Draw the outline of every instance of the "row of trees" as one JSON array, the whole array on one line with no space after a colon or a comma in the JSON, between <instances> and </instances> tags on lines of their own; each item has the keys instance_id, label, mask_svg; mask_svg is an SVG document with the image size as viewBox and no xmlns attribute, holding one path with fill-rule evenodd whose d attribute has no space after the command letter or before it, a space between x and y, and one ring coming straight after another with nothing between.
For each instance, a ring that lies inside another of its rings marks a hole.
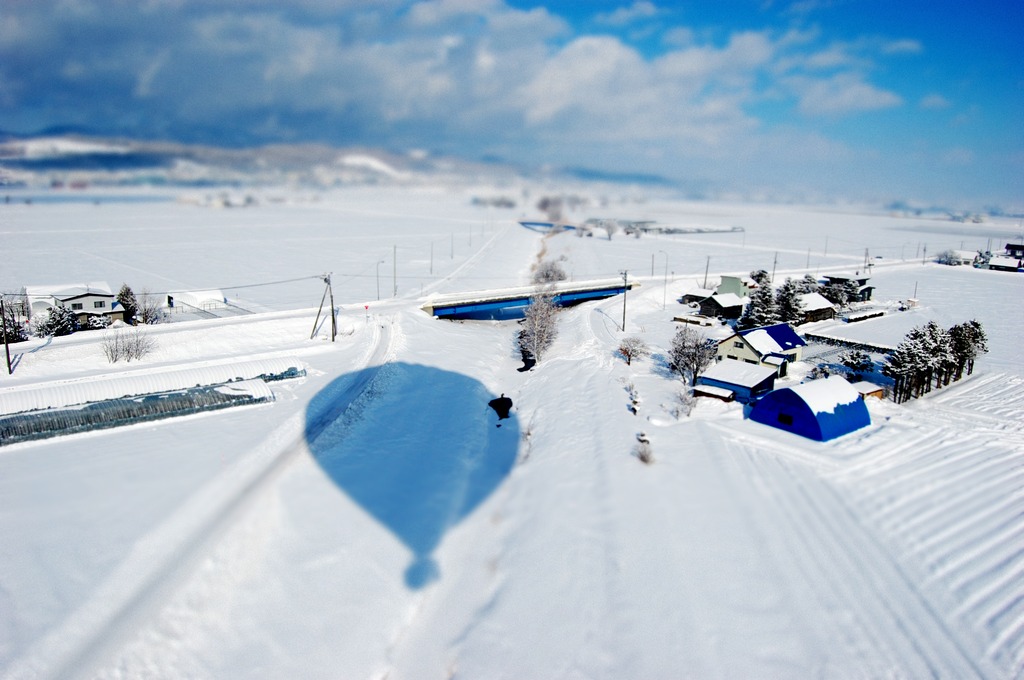
<instances>
[{"instance_id":1,"label":"row of trees","mask_svg":"<svg viewBox=\"0 0 1024 680\"><path fill-rule=\"evenodd\" d=\"M808 274L801 279L794 280L787 277L785 281L777 290L773 288L769 275L765 270L754 270L749 276L758 284L749 297L748 303L737 323L738 330L762 327L779 323L799 324L803 319L803 306L800 295L816 292L843 310L859 298L859 289L856 282L848 281L821 286L814 277Z\"/></svg>"},{"instance_id":2,"label":"row of trees","mask_svg":"<svg viewBox=\"0 0 1024 680\"><path fill-rule=\"evenodd\" d=\"M900 344L888 357L883 373L894 380L893 400L900 403L930 392L933 387L937 389L972 373L977 356L988 351L986 335L979 321L973 320L944 329L932 321L911 330Z\"/></svg>"}]
</instances>

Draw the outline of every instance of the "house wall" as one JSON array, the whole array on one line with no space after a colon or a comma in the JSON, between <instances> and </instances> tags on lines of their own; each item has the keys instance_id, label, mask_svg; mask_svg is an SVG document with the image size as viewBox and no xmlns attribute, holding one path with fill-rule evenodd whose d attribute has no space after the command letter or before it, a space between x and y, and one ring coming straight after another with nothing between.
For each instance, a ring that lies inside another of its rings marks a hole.
<instances>
[{"instance_id":1,"label":"house wall","mask_svg":"<svg viewBox=\"0 0 1024 680\"><path fill-rule=\"evenodd\" d=\"M716 292L720 294L729 293L733 293L742 298L750 297L750 288L743 282L742 278L728 275L721 276L721 282Z\"/></svg>"},{"instance_id":2,"label":"house wall","mask_svg":"<svg viewBox=\"0 0 1024 680\"><path fill-rule=\"evenodd\" d=\"M717 360L730 359L734 359L755 364L761 364L760 357L741 336L737 334L729 337L719 343L717 354Z\"/></svg>"}]
</instances>

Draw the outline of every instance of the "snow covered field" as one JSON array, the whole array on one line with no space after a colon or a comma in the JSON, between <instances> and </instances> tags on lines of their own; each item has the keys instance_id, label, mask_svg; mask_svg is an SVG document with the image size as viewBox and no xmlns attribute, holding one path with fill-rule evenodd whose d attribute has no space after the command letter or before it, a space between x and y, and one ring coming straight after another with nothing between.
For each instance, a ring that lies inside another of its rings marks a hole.
<instances>
[{"instance_id":1,"label":"snow covered field","mask_svg":"<svg viewBox=\"0 0 1024 680\"><path fill-rule=\"evenodd\" d=\"M252 314L154 327L157 349L141 362L112 366L104 358L98 333L15 345L17 371L0 379L0 392L124 372L136 374L284 356L302 359L308 376L273 384L275 403L0 448L0 676L9 677L673 678L678 677L1019 677L1024 669L1024 321L1018 312L1024 276L922 263L923 249L999 247L1020 229L1013 223L968 224L849 210L616 200L592 215L743 227L741 233L627 238L544 237L514 224L532 211L477 208L459 191L371 188L222 211L176 201L0 204L5 254L0 287L100 279L152 291L219 288ZM879 302L920 298L920 308L854 324L831 324L835 335L894 344L914 325L981 320L991 346L971 377L905 405L869 400L872 426L832 442L815 443L745 420L740 405L701 400L690 417L677 415L680 384L664 363L680 294L722 275L763 268L782 277L860 270L868 257ZM614 277L624 270L642 286L627 296L627 333L642 336L656 353L629 366L617 355L622 297L565 310L554 346L533 371L521 373L512 345L514 322L437 322L418 309L425 295L527 284L539 253L562 261L575 280ZM341 332L336 342L312 332L325 272L332 272ZM514 399L513 417L500 426L486 401L503 393ZM643 466L631 453L641 431L651 442L655 463ZM629 412L628 384L640 397L638 415Z\"/></svg>"}]
</instances>

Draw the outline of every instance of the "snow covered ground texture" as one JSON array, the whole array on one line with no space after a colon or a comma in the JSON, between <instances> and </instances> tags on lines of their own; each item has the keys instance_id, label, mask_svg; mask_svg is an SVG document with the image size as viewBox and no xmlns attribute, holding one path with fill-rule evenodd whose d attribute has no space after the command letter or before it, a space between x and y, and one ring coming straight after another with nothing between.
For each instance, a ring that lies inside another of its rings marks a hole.
<instances>
[{"instance_id":1,"label":"snow covered ground texture","mask_svg":"<svg viewBox=\"0 0 1024 680\"><path fill-rule=\"evenodd\" d=\"M1024 363L1019 343L1024 323L1012 310L1024 291L1022 276L922 264L913 251L927 239L929 252L1013 238L1014 224L975 225L830 210L657 202L610 206L624 217L745 226L743 234L631 238L544 237L514 225L519 212L473 209L460 193L360 189L299 203L221 212L178 203L16 204L0 207L13 264L0 274L3 289L78 277L151 288L222 288L333 271L340 331L337 343L310 333L323 285L315 279L239 290L239 305L276 311L156 327L157 351L136 365L107 365L95 333L16 346L17 371L0 382L0 392L124 372L136 374L284 356L300 358L308 376L273 384L275 403L0 448L0 677L342 677L346 678L1019 677L1024 671ZM776 278L861 268L869 247L877 299L894 303L918 292L921 308L855 324L832 324L831 333L894 344L908 328L933 318L945 326L977 317L989 334L991 350L970 378L904 405L869 400L872 426L832 442L818 444L744 420L741 406L702 399L688 418L679 411L680 382L666 372L664 357L682 292L718 275L776 266ZM655 353L628 366L616 354L624 301L619 297L562 312L555 346L532 371L520 374L512 345L515 323L435 321L418 309L424 294L524 285L538 254L559 259L575 279L614 277L623 269L642 286L627 296L627 333L642 336ZM486 402L503 392L514 400L513 417L499 424ZM650 440L655 462L644 466L632 453L641 431ZM630 413L628 388L639 397L638 415ZM59 232L63 250L47 249Z\"/></svg>"}]
</instances>

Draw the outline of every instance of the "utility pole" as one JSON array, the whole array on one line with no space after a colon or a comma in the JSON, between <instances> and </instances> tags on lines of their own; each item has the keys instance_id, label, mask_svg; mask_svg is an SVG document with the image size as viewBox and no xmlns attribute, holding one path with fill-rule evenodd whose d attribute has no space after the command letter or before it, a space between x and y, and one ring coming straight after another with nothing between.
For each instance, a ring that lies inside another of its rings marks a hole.
<instances>
[{"instance_id":1,"label":"utility pole","mask_svg":"<svg viewBox=\"0 0 1024 680\"><path fill-rule=\"evenodd\" d=\"M651 266L651 277L653 278L654 274L655 262L655 255L656 254L652 253Z\"/></svg>"},{"instance_id":2,"label":"utility pole","mask_svg":"<svg viewBox=\"0 0 1024 680\"><path fill-rule=\"evenodd\" d=\"M624 334L626 327L626 306L628 287L628 270L621 271L623 278L624 282L623 301L623 308L622 331Z\"/></svg>"},{"instance_id":3,"label":"utility pole","mask_svg":"<svg viewBox=\"0 0 1024 680\"><path fill-rule=\"evenodd\" d=\"M322 279L325 283L325 288L311 334L310 339L312 340L316 333L325 300L330 296L331 332L331 342L335 341L337 329L333 295L330 278L331 274L328 273L323 275Z\"/></svg>"},{"instance_id":4,"label":"utility pole","mask_svg":"<svg viewBox=\"0 0 1024 680\"><path fill-rule=\"evenodd\" d=\"M2 324L3 332L3 341L5 350L7 370L9 375L13 374L9 349L6 318L6 312L3 297L0 295L0 324Z\"/></svg>"},{"instance_id":5,"label":"utility pole","mask_svg":"<svg viewBox=\"0 0 1024 680\"><path fill-rule=\"evenodd\" d=\"M328 273L325 280L329 293L331 317L331 339L332 343L335 342L337 332L336 315L333 295L333 291L331 283L331 274Z\"/></svg>"},{"instance_id":6,"label":"utility pole","mask_svg":"<svg viewBox=\"0 0 1024 680\"><path fill-rule=\"evenodd\" d=\"M775 253L773 262L773 266L771 278L771 282L774 286L774 278L776 269L778 253L776 251Z\"/></svg>"},{"instance_id":7,"label":"utility pole","mask_svg":"<svg viewBox=\"0 0 1024 680\"><path fill-rule=\"evenodd\" d=\"M705 289L707 289L707 282L710 259L710 255L707 256L705 274L704 278L703 287Z\"/></svg>"}]
</instances>

